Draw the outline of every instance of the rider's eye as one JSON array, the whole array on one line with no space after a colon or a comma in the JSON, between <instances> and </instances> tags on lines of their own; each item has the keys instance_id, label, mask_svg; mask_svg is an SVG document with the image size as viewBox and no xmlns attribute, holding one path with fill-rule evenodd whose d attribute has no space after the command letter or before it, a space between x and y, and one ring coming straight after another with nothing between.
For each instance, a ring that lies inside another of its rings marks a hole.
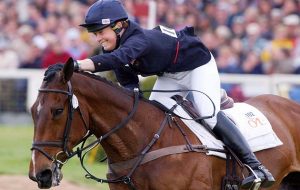
<instances>
[{"instance_id":1,"label":"rider's eye","mask_svg":"<svg viewBox=\"0 0 300 190\"><path fill-rule=\"evenodd\" d=\"M61 108L57 109L54 109L52 112L53 117L56 117L63 113L63 109Z\"/></svg>"}]
</instances>

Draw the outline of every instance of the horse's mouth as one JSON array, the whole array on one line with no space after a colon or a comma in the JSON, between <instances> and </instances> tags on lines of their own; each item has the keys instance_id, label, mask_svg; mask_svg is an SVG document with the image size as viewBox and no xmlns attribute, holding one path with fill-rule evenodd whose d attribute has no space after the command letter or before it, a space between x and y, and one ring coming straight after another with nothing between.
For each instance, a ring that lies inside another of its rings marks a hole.
<instances>
[{"instance_id":1,"label":"horse's mouth","mask_svg":"<svg viewBox=\"0 0 300 190\"><path fill-rule=\"evenodd\" d=\"M53 171L52 180L52 186L58 186L60 183L63 177L62 173L60 168L56 167Z\"/></svg>"},{"instance_id":2,"label":"horse's mouth","mask_svg":"<svg viewBox=\"0 0 300 190\"><path fill-rule=\"evenodd\" d=\"M50 169L46 169L42 171L38 173L37 172L36 179L37 184L38 182L38 187L41 189L47 189L51 188L52 184L52 171Z\"/></svg>"}]
</instances>

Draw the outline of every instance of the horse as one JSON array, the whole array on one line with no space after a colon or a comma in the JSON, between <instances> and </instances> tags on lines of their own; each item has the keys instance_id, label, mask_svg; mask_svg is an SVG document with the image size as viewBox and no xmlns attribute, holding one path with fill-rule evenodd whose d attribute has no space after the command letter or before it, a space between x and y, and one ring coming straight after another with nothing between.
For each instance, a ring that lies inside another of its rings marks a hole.
<instances>
[{"instance_id":1,"label":"horse","mask_svg":"<svg viewBox=\"0 0 300 190\"><path fill-rule=\"evenodd\" d=\"M37 182L39 188L50 188L59 184L62 179L62 167L65 161L79 152L73 151L74 147L86 139L89 134L94 134L97 138L97 142L101 144L107 156L109 166L118 165L118 163L127 163L125 168L108 169L107 181L111 190L126 190L130 189L143 190L221 190L222 179L226 172L225 159L214 156L209 156L201 151L190 151L167 154L143 163L146 153L167 149L171 147L180 147L187 144L187 138L190 144L202 144L199 140L178 117L166 112L143 97L139 93L127 90L103 78L81 72L74 72L73 60L71 58L64 64L62 69L52 70L47 70L36 100L31 109L34 126L32 153L29 170L29 178ZM283 143L283 145L254 153L259 160L269 169L276 179L276 183L268 189L292 190L300 188L300 137L300 128L297 123L300 119L300 105L288 99L274 95L259 95L245 102L259 109L269 120L275 132ZM132 165L128 161L134 161Z\"/></svg>"}]
</instances>

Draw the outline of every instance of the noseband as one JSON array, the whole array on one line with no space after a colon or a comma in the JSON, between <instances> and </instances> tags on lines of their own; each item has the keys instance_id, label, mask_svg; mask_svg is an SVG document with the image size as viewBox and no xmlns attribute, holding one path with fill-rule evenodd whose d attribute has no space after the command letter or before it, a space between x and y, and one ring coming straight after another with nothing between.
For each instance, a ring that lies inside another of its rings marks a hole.
<instances>
[{"instance_id":1,"label":"noseband","mask_svg":"<svg viewBox=\"0 0 300 190\"><path fill-rule=\"evenodd\" d=\"M79 111L81 118L84 124L84 126L87 132L85 136L83 138L79 143L83 142L85 140L90 136L88 128L86 122L83 117L82 113L79 107L75 108L74 108L72 100L73 96L72 87L70 81L68 81L68 91L61 90L55 89L47 89L43 88L39 89L39 92L44 93L56 93L63 94L67 95L69 104L68 105L68 114L66 124L66 126L64 130L63 139L62 141L37 141L33 142L31 150L37 150L50 160L61 165L65 164L66 161L64 162L59 159L60 154L64 154L67 156L67 160L72 157L74 156L74 154L68 150L67 146L69 138L70 131L73 118L74 111L77 110ZM55 147L62 148L62 151L59 151L55 156L51 156L50 154L43 150L43 147Z\"/></svg>"}]
</instances>

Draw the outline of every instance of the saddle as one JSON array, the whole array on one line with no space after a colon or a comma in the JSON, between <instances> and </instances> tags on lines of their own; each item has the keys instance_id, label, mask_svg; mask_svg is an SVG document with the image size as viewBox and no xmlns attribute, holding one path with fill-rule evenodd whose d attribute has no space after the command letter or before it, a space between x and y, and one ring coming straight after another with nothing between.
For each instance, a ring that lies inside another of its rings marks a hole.
<instances>
[{"instance_id":1,"label":"saddle","mask_svg":"<svg viewBox=\"0 0 300 190\"><path fill-rule=\"evenodd\" d=\"M192 102L188 100L183 98L183 97L179 95L175 95L171 97L171 98L177 102L192 118L199 118L200 116L200 115L194 106L193 102ZM220 109L222 110L226 109L231 108L234 106L234 100L230 97L229 97L224 89L221 89L221 97Z\"/></svg>"}]
</instances>

